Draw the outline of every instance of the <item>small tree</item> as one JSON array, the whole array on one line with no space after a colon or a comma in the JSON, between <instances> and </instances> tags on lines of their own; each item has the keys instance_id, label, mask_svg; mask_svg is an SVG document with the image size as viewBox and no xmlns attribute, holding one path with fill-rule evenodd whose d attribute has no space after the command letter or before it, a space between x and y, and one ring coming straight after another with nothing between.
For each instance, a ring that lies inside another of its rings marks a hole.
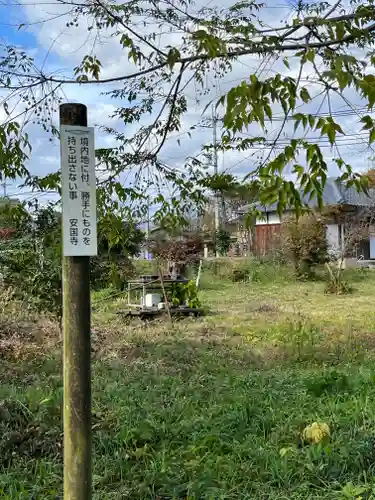
<instances>
[{"instance_id":1,"label":"small tree","mask_svg":"<svg viewBox=\"0 0 375 500\"><path fill-rule=\"evenodd\" d=\"M360 214L346 216L342 222L344 226L344 233L339 247L335 251L330 253L330 258L326 265L328 273L328 281L325 292L339 295L349 293L354 289L343 279L344 262L346 258L356 256L360 247L362 241L369 239L371 227L375 225L375 206L370 206L362 211Z\"/></svg>"},{"instance_id":2,"label":"small tree","mask_svg":"<svg viewBox=\"0 0 375 500\"><path fill-rule=\"evenodd\" d=\"M328 260L328 246L326 236L326 230L324 222L313 214L307 214L298 219L290 219L283 223L282 232L282 244L283 252L287 257L293 261L297 276L312 278L315 274L315 268L319 265L326 263Z\"/></svg>"},{"instance_id":3,"label":"small tree","mask_svg":"<svg viewBox=\"0 0 375 500\"><path fill-rule=\"evenodd\" d=\"M220 230L216 231L215 237L216 249L221 256L225 256L228 252L230 248L231 244L231 236L229 232L223 229L218 229Z\"/></svg>"},{"instance_id":4,"label":"small tree","mask_svg":"<svg viewBox=\"0 0 375 500\"><path fill-rule=\"evenodd\" d=\"M91 259L91 282L93 287L97 289L109 286L116 288L123 288L128 278L134 274L135 270L130 258L139 254L141 250L141 246L145 238L144 234L135 223L126 219L119 214L108 212L101 217L98 222L98 256Z\"/></svg>"},{"instance_id":5,"label":"small tree","mask_svg":"<svg viewBox=\"0 0 375 500\"><path fill-rule=\"evenodd\" d=\"M197 236L184 239L160 241L154 241L151 246L153 256L159 261L166 265L171 273L176 275L185 276L188 264L196 264L200 260L203 250L203 240L198 234Z\"/></svg>"}]
</instances>

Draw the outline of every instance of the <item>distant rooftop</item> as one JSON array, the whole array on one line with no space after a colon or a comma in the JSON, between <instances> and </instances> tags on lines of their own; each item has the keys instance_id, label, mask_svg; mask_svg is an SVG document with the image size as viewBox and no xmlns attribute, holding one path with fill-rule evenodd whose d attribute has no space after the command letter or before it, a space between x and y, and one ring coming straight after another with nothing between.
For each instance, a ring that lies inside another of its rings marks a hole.
<instances>
[{"instance_id":1,"label":"distant rooftop","mask_svg":"<svg viewBox=\"0 0 375 500\"><path fill-rule=\"evenodd\" d=\"M327 179L323 192L323 204L326 206L345 205L360 206L365 207L375 204L375 189L369 189L368 194L362 192L358 192L355 187L348 188L336 178L331 177ZM259 203L249 204L243 206L238 209L239 214L247 212L250 208L254 206L259 210L265 212L272 212L277 210L277 203L275 203L265 206ZM310 207L317 207L317 201L316 196L309 200L309 196L304 196L302 190L300 192L301 198L306 205Z\"/></svg>"},{"instance_id":2,"label":"distant rooftop","mask_svg":"<svg viewBox=\"0 0 375 500\"><path fill-rule=\"evenodd\" d=\"M14 198L8 197L0 196L0 204L2 205L6 205L8 204L13 205L17 205L21 202L20 201L18 198Z\"/></svg>"}]
</instances>

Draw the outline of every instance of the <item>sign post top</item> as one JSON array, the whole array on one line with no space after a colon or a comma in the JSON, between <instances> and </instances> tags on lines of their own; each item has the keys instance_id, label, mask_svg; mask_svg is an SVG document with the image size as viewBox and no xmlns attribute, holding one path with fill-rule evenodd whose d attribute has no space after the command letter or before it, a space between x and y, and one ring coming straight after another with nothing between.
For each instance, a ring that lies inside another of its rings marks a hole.
<instances>
[{"instance_id":1,"label":"sign post top","mask_svg":"<svg viewBox=\"0 0 375 500\"><path fill-rule=\"evenodd\" d=\"M70 103L66 103L61 105L59 109L60 119L60 126L67 125L72 125L87 126L87 108L84 104Z\"/></svg>"}]
</instances>

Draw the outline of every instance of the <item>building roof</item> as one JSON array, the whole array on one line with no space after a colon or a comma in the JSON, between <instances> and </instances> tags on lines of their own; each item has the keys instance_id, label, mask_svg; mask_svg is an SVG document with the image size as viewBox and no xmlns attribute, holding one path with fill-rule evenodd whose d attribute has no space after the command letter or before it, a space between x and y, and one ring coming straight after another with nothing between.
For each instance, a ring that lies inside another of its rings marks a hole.
<instances>
[{"instance_id":1,"label":"building roof","mask_svg":"<svg viewBox=\"0 0 375 500\"><path fill-rule=\"evenodd\" d=\"M323 192L323 205L327 206L346 205L366 207L375 204L375 189L370 188L367 194L363 192L358 192L355 187L348 188L335 178L331 177L327 179ZM244 205L238 209L238 214L244 214L252 207L254 207L260 211L265 212L272 212L277 211L277 202L266 206L259 203ZM301 189L300 193L302 201L308 206L313 208L317 206L317 201L316 196L309 200L309 196L304 196Z\"/></svg>"},{"instance_id":2,"label":"building roof","mask_svg":"<svg viewBox=\"0 0 375 500\"><path fill-rule=\"evenodd\" d=\"M8 197L0 196L0 207L2 207L8 205L12 206L16 206L20 204L20 200L17 198L12 198Z\"/></svg>"}]
</instances>

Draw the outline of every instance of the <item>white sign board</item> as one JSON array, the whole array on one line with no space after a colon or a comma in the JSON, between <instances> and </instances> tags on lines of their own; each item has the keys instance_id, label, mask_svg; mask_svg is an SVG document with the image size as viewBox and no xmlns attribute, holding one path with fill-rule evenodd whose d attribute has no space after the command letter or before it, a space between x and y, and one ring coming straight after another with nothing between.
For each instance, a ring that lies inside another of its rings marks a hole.
<instances>
[{"instance_id":1,"label":"white sign board","mask_svg":"<svg viewBox=\"0 0 375 500\"><path fill-rule=\"evenodd\" d=\"M63 238L63 256L97 256L96 195L95 160L94 135L94 128L68 125L62 125L60 129L61 155L62 187Z\"/></svg>"}]
</instances>

